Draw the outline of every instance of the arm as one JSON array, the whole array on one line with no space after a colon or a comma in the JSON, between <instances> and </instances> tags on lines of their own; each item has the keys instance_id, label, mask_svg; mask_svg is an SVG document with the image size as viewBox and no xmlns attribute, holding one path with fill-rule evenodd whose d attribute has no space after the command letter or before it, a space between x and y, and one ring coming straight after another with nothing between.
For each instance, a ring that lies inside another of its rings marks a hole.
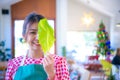
<instances>
[{"instance_id":1,"label":"arm","mask_svg":"<svg viewBox=\"0 0 120 80\"><path fill-rule=\"evenodd\" d=\"M57 62L56 65L56 77L55 75L56 79L54 80L70 80L70 78L67 64L66 59L61 57Z\"/></svg>"},{"instance_id":2,"label":"arm","mask_svg":"<svg viewBox=\"0 0 120 80\"><path fill-rule=\"evenodd\" d=\"M11 59L8 63L7 69L6 73L5 80L12 80L13 67L12 63L13 64Z\"/></svg>"}]
</instances>

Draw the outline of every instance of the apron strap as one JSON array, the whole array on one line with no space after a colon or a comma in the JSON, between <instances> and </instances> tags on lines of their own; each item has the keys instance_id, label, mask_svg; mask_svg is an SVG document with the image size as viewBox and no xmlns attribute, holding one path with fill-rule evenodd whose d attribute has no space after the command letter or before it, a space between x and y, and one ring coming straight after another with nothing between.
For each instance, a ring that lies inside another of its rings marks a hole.
<instances>
[{"instance_id":1,"label":"apron strap","mask_svg":"<svg viewBox=\"0 0 120 80\"><path fill-rule=\"evenodd\" d=\"M23 58L20 64L20 66L23 66L26 58L26 56L23 56Z\"/></svg>"}]
</instances>

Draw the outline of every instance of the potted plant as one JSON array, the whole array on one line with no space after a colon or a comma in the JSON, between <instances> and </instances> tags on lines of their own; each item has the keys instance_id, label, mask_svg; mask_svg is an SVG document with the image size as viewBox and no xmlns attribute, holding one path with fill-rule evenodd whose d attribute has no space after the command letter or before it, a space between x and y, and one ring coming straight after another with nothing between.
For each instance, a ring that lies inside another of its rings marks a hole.
<instances>
[{"instance_id":1,"label":"potted plant","mask_svg":"<svg viewBox=\"0 0 120 80\"><path fill-rule=\"evenodd\" d=\"M11 54L8 54L8 51L12 50L9 48L5 48L5 41L1 41L0 44L0 61L7 61L11 58Z\"/></svg>"}]
</instances>

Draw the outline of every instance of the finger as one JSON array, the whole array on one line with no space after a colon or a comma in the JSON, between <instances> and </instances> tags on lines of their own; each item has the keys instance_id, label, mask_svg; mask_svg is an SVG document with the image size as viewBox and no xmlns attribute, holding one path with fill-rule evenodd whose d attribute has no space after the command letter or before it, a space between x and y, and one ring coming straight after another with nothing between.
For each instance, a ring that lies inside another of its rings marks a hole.
<instances>
[{"instance_id":1,"label":"finger","mask_svg":"<svg viewBox=\"0 0 120 80\"><path fill-rule=\"evenodd\" d=\"M43 64L45 67L48 63L45 57L43 60Z\"/></svg>"},{"instance_id":2,"label":"finger","mask_svg":"<svg viewBox=\"0 0 120 80\"><path fill-rule=\"evenodd\" d=\"M48 56L50 60L54 60L53 57L54 56L50 54L49 56L48 54Z\"/></svg>"},{"instance_id":3,"label":"finger","mask_svg":"<svg viewBox=\"0 0 120 80\"><path fill-rule=\"evenodd\" d=\"M47 57L46 55L45 59L49 65L51 62L51 60L48 55Z\"/></svg>"},{"instance_id":4,"label":"finger","mask_svg":"<svg viewBox=\"0 0 120 80\"><path fill-rule=\"evenodd\" d=\"M51 53L47 52L45 56L49 55Z\"/></svg>"}]
</instances>

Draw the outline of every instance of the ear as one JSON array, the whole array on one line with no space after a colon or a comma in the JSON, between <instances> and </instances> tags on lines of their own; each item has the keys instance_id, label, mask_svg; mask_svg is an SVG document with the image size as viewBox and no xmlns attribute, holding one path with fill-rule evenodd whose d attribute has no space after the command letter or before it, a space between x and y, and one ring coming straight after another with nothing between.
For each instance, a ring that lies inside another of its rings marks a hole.
<instances>
[{"instance_id":1,"label":"ear","mask_svg":"<svg viewBox=\"0 0 120 80\"><path fill-rule=\"evenodd\" d=\"M26 42L27 38L26 35L23 35L23 40L22 41L23 43Z\"/></svg>"}]
</instances>

